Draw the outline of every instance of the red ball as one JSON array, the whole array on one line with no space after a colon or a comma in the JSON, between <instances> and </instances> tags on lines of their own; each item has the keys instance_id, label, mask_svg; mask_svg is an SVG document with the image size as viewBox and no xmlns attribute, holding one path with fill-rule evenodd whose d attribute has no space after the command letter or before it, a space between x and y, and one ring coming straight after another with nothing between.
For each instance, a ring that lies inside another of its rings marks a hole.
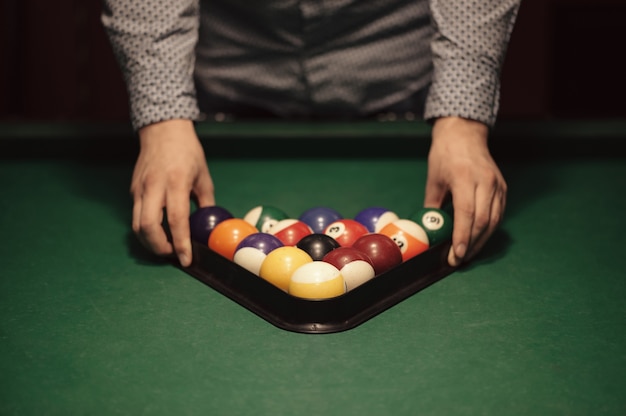
<instances>
[{"instance_id":1,"label":"red ball","mask_svg":"<svg viewBox=\"0 0 626 416\"><path fill-rule=\"evenodd\" d=\"M353 219L340 219L331 223L324 229L324 233L337 241L341 246L348 247L352 245L358 238L370 232L369 231L366 226Z\"/></svg>"},{"instance_id":2,"label":"red ball","mask_svg":"<svg viewBox=\"0 0 626 416\"><path fill-rule=\"evenodd\" d=\"M353 243L352 247L365 253L371 259L376 275L386 272L403 261L401 250L396 243L388 236L376 233L370 233L360 237Z\"/></svg>"},{"instance_id":3,"label":"red ball","mask_svg":"<svg viewBox=\"0 0 626 416\"><path fill-rule=\"evenodd\" d=\"M313 230L305 222L295 219L283 219L277 223L270 229L269 233L275 236L286 246L296 246L299 241L304 237L313 234Z\"/></svg>"}]
</instances>

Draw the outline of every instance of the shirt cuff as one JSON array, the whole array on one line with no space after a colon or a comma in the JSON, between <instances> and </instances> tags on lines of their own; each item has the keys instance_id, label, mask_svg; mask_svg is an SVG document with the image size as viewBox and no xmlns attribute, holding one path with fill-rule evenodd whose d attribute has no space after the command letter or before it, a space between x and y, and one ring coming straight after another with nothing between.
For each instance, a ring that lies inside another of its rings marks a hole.
<instances>
[{"instance_id":1,"label":"shirt cuff","mask_svg":"<svg viewBox=\"0 0 626 416\"><path fill-rule=\"evenodd\" d=\"M500 86L499 75L493 64L487 61L482 62L478 59L466 59L451 58L443 60L435 60L434 65L433 79L426 102L424 118L430 121L436 118L450 116L457 116L481 122L492 128L495 123L499 105L499 92Z\"/></svg>"},{"instance_id":2,"label":"shirt cuff","mask_svg":"<svg viewBox=\"0 0 626 416\"><path fill-rule=\"evenodd\" d=\"M158 69L132 75L128 81L128 85L133 85L129 92L131 121L133 127L136 131L147 125L162 121L173 119L188 119L196 121L200 118L200 112L198 108L195 89L192 78L181 80L168 75L176 72Z\"/></svg>"}]
</instances>

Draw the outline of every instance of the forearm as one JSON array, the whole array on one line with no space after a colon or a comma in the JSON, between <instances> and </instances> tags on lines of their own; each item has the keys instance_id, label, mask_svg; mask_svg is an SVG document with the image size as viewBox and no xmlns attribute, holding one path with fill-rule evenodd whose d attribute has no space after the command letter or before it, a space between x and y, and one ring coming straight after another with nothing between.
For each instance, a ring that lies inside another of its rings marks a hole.
<instances>
[{"instance_id":1,"label":"forearm","mask_svg":"<svg viewBox=\"0 0 626 416\"><path fill-rule=\"evenodd\" d=\"M194 49L196 44L199 21L199 9L198 0L173 0L166 2L151 0L136 1L132 0L105 0L101 19L125 78L130 101L132 122L135 129L164 120L180 118L185 119L196 119L198 114L193 77L193 72L195 61Z\"/></svg>"},{"instance_id":2,"label":"forearm","mask_svg":"<svg viewBox=\"0 0 626 416\"><path fill-rule=\"evenodd\" d=\"M430 119L446 116L456 116L479 121L490 127L494 124L498 110L500 86L499 78L508 43L516 18L520 0L478 0L461 2L453 0L430 0L431 13L435 32L431 45L434 66L432 83L426 105L425 118Z\"/></svg>"}]
</instances>

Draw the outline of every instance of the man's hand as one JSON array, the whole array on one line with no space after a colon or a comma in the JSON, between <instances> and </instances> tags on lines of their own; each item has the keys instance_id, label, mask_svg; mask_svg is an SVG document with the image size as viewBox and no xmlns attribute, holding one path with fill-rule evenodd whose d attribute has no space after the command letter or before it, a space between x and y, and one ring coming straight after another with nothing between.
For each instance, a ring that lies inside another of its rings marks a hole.
<instances>
[{"instance_id":1,"label":"man's hand","mask_svg":"<svg viewBox=\"0 0 626 416\"><path fill-rule=\"evenodd\" d=\"M428 174L426 184L424 206L429 207L440 208L448 194L451 195L454 208L454 226L451 249L447 260L451 266L457 266L471 258L479 252L499 224L503 216L506 202L507 185L499 169L488 150L488 127L478 122L456 117L444 117L435 121L432 133L432 142L428 160Z\"/></svg>"},{"instance_id":2,"label":"man's hand","mask_svg":"<svg viewBox=\"0 0 626 416\"><path fill-rule=\"evenodd\" d=\"M169 120L144 127L139 131L140 153L135 166L130 189L133 199L133 211L132 228L142 243L153 252L163 256L175 254L183 267L191 263L191 243L189 226L190 196L195 195L199 206L215 205L214 187L206 162L204 151L195 131L192 120ZM164 207L172 238L170 242L162 225Z\"/></svg>"}]
</instances>

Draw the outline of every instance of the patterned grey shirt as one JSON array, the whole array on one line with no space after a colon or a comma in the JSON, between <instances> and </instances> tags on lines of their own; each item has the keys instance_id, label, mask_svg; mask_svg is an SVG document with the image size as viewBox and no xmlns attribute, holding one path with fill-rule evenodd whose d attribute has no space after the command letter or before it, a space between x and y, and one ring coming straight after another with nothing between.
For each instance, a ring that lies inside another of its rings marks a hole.
<instances>
[{"instance_id":1,"label":"patterned grey shirt","mask_svg":"<svg viewBox=\"0 0 626 416\"><path fill-rule=\"evenodd\" d=\"M253 106L284 117L361 117L381 112L421 91L428 91L423 117L427 119L455 115L494 125L498 108L500 68L521 0L264 0L104 0L102 19L126 80L131 106L131 117L134 128L173 118L199 119L202 106Z\"/></svg>"}]
</instances>

